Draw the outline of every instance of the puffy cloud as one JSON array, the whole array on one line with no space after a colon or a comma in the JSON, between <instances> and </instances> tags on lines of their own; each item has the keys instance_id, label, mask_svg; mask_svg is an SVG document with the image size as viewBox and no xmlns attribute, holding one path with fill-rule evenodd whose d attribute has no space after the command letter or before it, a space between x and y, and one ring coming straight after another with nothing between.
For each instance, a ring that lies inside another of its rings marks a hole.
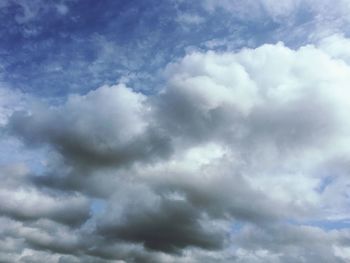
<instances>
[{"instance_id":1,"label":"puffy cloud","mask_svg":"<svg viewBox=\"0 0 350 263\"><path fill-rule=\"evenodd\" d=\"M12 224L17 224L22 228L11 236L13 246L21 249L11 252L21 256L25 247L39 251L50 251L51 262L106 262L114 260L124 262L293 262L345 262L348 258L346 247L349 233L345 230L325 231L322 227L308 226L312 221L338 220L348 218L348 201L347 197L350 123L347 116L350 109L349 97L350 70L346 56L347 40L337 36L320 43L317 47L311 45L292 50L281 43L242 50L236 53L194 52L171 64L165 69L166 87L156 95L143 95L123 85L101 87L84 95L71 96L62 104L54 106L39 105L11 115L6 129L19 137L30 146L49 146L50 151L44 176L29 176L20 169L3 176L4 182L0 194L10 197L9 201L0 202L0 209ZM87 221L88 199L100 197L102 202L96 205L91 216ZM77 218L86 223L78 226L70 221ZM18 246L13 236L25 239Z\"/></svg>"},{"instance_id":2,"label":"puffy cloud","mask_svg":"<svg viewBox=\"0 0 350 263\"><path fill-rule=\"evenodd\" d=\"M150 106L146 104L144 95L134 92L122 85L109 87L104 86L83 96L76 95L70 97L65 105L52 108L48 111L40 106L28 115L22 113L13 116L11 125L13 130L33 143L41 143L46 142L51 144L69 160L86 164L105 165L113 164L114 165L127 164L136 160L148 159L158 155L167 155L169 150L166 138L156 132L149 121Z\"/></svg>"},{"instance_id":3,"label":"puffy cloud","mask_svg":"<svg viewBox=\"0 0 350 263\"><path fill-rule=\"evenodd\" d=\"M0 172L0 177L3 183L0 188L0 194L1 198L0 205L0 210L1 214L20 220L34 220L42 218L47 218L71 225L81 224L89 218L90 214L89 200L80 194L73 194L39 190L35 186L31 185L27 169L21 165L16 166L1 167Z\"/></svg>"},{"instance_id":4,"label":"puffy cloud","mask_svg":"<svg viewBox=\"0 0 350 263\"><path fill-rule=\"evenodd\" d=\"M295 148L303 147L305 151L328 145L327 141L333 143L332 136L341 136L341 130L347 129L347 122L344 114L348 109L346 84L349 80L348 76L349 68L340 61L332 59L321 51L311 46L307 46L295 51L278 44L276 45L266 45L254 50L244 50L237 54L208 52L204 54L196 53L187 56L179 63L171 65L168 70L171 76L170 85L160 96L160 115L171 133L182 138L191 137L191 140L200 140L205 141L209 139L220 140L238 147L236 151L243 151L248 148L250 159L256 151L262 147L275 147L282 151L291 151ZM314 67L317 60L318 69ZM251 146L255 149L252 153Z\"/></svg>"},{"instance_id":5,"label":"puffy cloud","mask_svg":"<svg viewBox=\"0 0 350 263\"><path fill-rule=\"evenodd\" d=\"M350 62L350 40L344 37L343 35L339 34L334 34L330 36L322 39L321 39L318 44L319 48L321 49L328 54L333 58L341 60L347 63L348 65Z\"/></svg>"},{"instance_id":6,"label":"puffy cloud","mask_svg":"<svg viewBox=\"0 0 350 263\"><path fill-rule=\"evenodd\" d=\"M201 217L196 208L182 200L162 200L160 204L153 209L133 211L126 211L122 218L113 222L104 223L98 231L108 238L112 238L134 242L141 242L147 248L160 251L169 252L175 252L180 249L190 246L196 246L205 249L218 249L222 247L224 238L223 230L219 231L210 226L206 226L199 221Z\"/></svg>"}]
</instances>

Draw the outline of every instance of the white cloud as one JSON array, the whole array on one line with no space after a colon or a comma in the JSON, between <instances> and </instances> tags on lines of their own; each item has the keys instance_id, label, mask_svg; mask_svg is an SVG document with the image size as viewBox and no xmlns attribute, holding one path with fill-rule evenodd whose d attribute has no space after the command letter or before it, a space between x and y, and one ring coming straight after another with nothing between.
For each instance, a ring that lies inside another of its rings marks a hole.
<instances>
[{"instance_id":1,"label":"white cloud","mask_svg":"<svg viewBox=\"0 0 350 263\"><path fill-rule=\"evenodd\" d=\"M328 37L324 38L319 42L318 47L334 58L346 62L344 63L350 64L350 40L339 34L335 34Z\"/></svg>"},{"instance_id":2,"label":"white cloud","mask_svg":"<svg viewBox=\"0 0 350 263\"><path fill-rule=\"evenodd\" d=\"M38 246L57 253L58 249L67 249L66 244L57 248L48 233L61 233L83 255L119 259L134 262L148 259L152 262L199 262L206 257L224 262L294 262L299 259L308 262L338 262L347 257L347 251L341 248L349 238L347 231L326 231L319 228L288 223L347 217L348 199L346 195L349 169L350 122L347 115L350 109L350 67L347 61L348 40L338 35L321 42L318 46L309 45L293 50L280 43L234 52L194 52L171 64L165 70L166 86L159 94L147 96L136 92L124 85L104 86L83 95L70 96L66 102L54 107L44 106L28 109L29 114L17 112L10 117L7 128L30 145L49 145L59 158L49 161L47 175L31 181L18 169L17 176L7 178L0 194L7 196L18 181L28 187L16 188L9 202L0 203L0 207L11 217L23 222L18 215L27 216L34 211L39 223L35 225L35 215L30 216L33 223L17 235ZM94 216L80 229L76 227L72 237L65 226L53 224L64 232L53 230L40 219L63 222L60 217L65 212L72 212L75 199L80 207L82 194L68 195L71 191L82 192L93 197L98 196L104 199L105 210ZM242 230L230 231L230 224L239 223L244 225ZM80 236L88 239L96 244L81 242ZM54 194L47 193L39 187L51 190ZM329 175L335 178L326 182Z\"/></svg>"}]
</instances>

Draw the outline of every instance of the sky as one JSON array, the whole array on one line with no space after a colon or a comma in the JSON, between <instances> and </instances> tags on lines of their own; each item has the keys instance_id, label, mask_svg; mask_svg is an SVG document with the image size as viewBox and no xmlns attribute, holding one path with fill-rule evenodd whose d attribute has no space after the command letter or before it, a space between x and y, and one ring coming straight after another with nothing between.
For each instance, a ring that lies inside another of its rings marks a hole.
<instances>
[{"instance_id":1,"label":"sky","mask_svg":"<svg viewBox=\"0 0 350 263\"><path fill-rule=\"evenodd\" d=\"M350 263L350 106L350 0L141 0L0 0L0 262L9 263L204 263L286 263L303 262L310 263Z\"/></svg>"}]
</instances>

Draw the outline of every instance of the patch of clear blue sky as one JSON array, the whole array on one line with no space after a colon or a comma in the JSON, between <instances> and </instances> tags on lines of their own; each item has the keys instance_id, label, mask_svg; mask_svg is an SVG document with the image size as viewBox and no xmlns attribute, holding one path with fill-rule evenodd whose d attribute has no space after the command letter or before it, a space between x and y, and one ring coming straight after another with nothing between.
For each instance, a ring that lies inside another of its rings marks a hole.
<instances>
[{"instance_id":1,"label":"patch of clear blue sky","mask_svg":"<svg viewBox=\"0 0 350 263\"><path fill-rule=\"evenodd\" d=\"M323 193L328 186L335 180L335 176L327 176L323 178L320 183L317 189L314 189L319 193Z\"/></svg>"},{"instance_id":2,"label":"patch of clear blue sky","mask_svg":"<svg viewBox=\"0 0 350 263\"><path fill-rule=\"evenodd\" d=\"M350 218L344 217L343 218L339 218L329 219L325 218L315 219L310 219L302 220L290 219L282 221L281 223L287 225L301 225L315 227L320 228L327 231L334 230L338 230L348 228L350 228Z\"/></svg>"},{"instance_id":3,"label":"patch of clear blue sky","mask_svg":"<svg viewBox=\"0 0 350 263\"><path fill-rule=\"evenodd\" d=\"M90 208L92 213L95 214L103 214L101 213L105 212L106 206L106 201L102 199L97 198L93 198L91 201L91 205Z\"/></svg>"},{"instance_id":4,"label":"patch of clear blue sky","mask_svg":"<svg viewBox=\"0 0 350 263\"><path fill-rule=\"evenodd\" d=\"M321 220L308 222L307 225L313 226L321 228L325 230L336 230L350 228L350 219L344 219L340 220Z\"/></svg>"},{"instance_id":5,"label":"patch of clear blue sky","mask_svg":"<svg viewBox=\"0 0 350 263\"><path fill-rule=\"evenodd\" d=\"M290 221L289 223L293 225L301 225L317 227L328 231L333 230L337 230L341 229L350 228L350 219L348 218L344 218L346 219L331 220L323 219L324 220L319 220L299 221Z\"/></svg>"},{"instance_id":6,"label":"patch of clear blue sky","mask_svg":"<svg viewBox=\"0 0 350 263\"><path fill-rule=\"evenodd\" d=\"M0 66L2 80L12 87L44 97L63 97L70 93L85 93L104 84L115 84L120 77L130 76L132 87L145 93L152 93L162 85L158 73L166 64L184 55L189 47L207 50L206 42L214 39L230 41L232 48L240 48L244 46L256 46L277 41L274 33L284 25L273 20L267 16L255 20L239 17L222 9L212 12L206 11L198 1L116 0L95 1L91 0L62 2L65 6L64 12L58 12L57 1L33 1L31 8L32 16L26 14L24 8L16 0L12 0L0 8ZM203 18L197 23L181 23L178 18L183 14ZM301 12L297 21L303 23L309 19L309 14ZM286 44L295 45L303 39L293 41L285 37ZM214 48L226 50L227 46L223 45Z\"/></svg>"}]
</instances>

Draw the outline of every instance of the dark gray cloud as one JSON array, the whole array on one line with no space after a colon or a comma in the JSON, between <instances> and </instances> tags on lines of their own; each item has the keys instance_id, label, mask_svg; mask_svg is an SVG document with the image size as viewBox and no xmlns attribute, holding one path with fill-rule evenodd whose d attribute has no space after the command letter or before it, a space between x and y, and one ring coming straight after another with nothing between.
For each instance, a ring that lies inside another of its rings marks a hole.
<instances>
[{"instance_id":1,"label":"dark gray cloud","mask_svg":"<svg viewBox=\"0 0 350 263\"><path fill-rule=\"evenodd\" d=\"M114 238L116 239L142 243L145 247L150 249L167 252L177 252L189 246L196 246L205 249L219 249L223 247L224 235L221 231L216 231L202 226L199 220L201 219L201 211L184 201L174 200L162 200L158 207L152 208L148 210L130 211L125 214L120 222L112 222L99 226L99 232L108 238Z\"/></svg>"}]
</instances>

